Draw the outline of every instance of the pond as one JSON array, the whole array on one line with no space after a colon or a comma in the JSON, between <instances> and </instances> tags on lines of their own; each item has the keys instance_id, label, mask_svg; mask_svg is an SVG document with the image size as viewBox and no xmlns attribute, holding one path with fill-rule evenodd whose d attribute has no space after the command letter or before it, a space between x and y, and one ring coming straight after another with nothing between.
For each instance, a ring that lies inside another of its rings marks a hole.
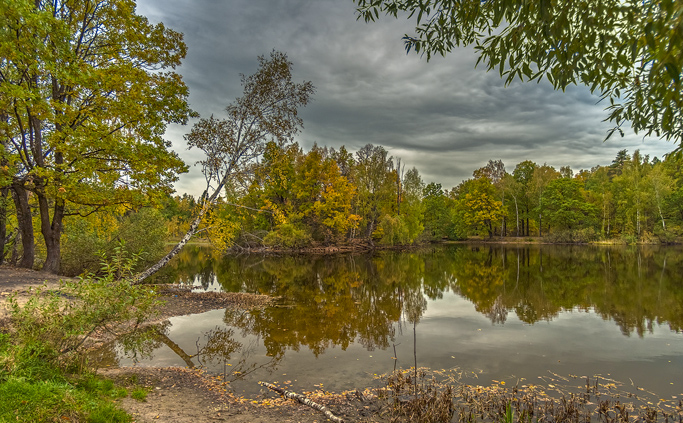
<instances>
[{"instance_id":1,"label":"pond","mask_svg":"<svg viewBox=\"0 0 683 423\"><path fill-rule=\"evenodd\" d=\"M258 293L281 297L276 306L245 312L222 310L172 318L161 330L161 335L140 350L120 342L110 352L118 365L200 366L229 380L235 393L248 396L258 393L257 380L285 383L297 392L319 388L334 391L372 386L375 375L413 366L450 370L468 384L536 384L560 377L596 375L649 391L663 398L681 398L683 385L683 250L678 247L479 245L457 244L431 247L407 252L383 251L368 255L310 256L264 256L250 255L221 257L199 246L187 246L160 278L200 286L206 290Z\"/></svg>"}]
</instances>

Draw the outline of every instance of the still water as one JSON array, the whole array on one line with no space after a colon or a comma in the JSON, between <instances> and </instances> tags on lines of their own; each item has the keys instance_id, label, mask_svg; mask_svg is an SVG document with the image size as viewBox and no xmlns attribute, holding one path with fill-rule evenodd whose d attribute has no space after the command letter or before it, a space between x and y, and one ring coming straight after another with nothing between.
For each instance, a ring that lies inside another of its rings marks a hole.
<instances>
[{"instance_id":1,"label":"still water","mask_svg":"<svg viewBox=\"0 0 683 423\"><path fill-rule=\"evenodd\" d=\"M153 342L135 350L120 342L112 352L119 365L200 366L231 381L233 391L248 396L259 392L258 380L287 383L295 392L320 388L337 391L373 385L373 375L416 365L437 369L455 369L465 383L486 385L492 383L523 384L543 382L547 377L599 375L651 391L661 398L681 397L683 388L683 250L677 247L513 246L497 245L448 245L407 252L385 251L369 255L270 257L259 256L221 257L202 247L188 246L161 278L214 290L268 294L281 297L276 306L250 311L217 310L169 319Z\"/></svg>"}]
</instances>

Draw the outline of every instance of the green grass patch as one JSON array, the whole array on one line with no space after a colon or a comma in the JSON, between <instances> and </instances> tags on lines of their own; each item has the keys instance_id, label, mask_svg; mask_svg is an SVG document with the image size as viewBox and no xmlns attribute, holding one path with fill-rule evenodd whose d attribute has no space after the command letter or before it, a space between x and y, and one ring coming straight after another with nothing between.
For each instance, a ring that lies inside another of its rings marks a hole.
<instances>
[{"instance_id":1,"label":"green grass patch","mask_svg":"<svg viewBox=\"0 0 683 423\"><path fill-rule=\"evenodd\" d=\"M132 398L141 402L147 401L146 400L146 398L149 391L145 388L139 387L134 389L131 393L131 398Z\"/></svg>"},{"instance_id":2,"label":"green grass patch","mask_svg":"<svg viewBox=\"0 0 683 423\"><path fill-rule=\"evenodd\" d=\"M121 392L113 388L101 390L91 385L87 388L75 383L56 381L31 380L11 376L0 384L0 416L0 422L21 421L25 422L72 421L99 422L129 422L133 419L112 402L112 394Z\"/></svg>"}]
</instances>

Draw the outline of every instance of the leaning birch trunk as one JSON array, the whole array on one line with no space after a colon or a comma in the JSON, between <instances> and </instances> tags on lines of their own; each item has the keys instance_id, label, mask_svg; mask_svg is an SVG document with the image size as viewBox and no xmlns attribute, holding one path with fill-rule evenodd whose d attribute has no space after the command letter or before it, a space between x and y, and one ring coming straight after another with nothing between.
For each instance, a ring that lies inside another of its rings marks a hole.
<instances>
[{"instance_id":1,"label":"leaning birch trunk","mask_svg":"<svg viewBox=\"0 0 683 423\"><path fill-rule=\"evenodd\" d=\"M204 216L211 206L211 201L210 199L205 202L197 216L192 223L187 233L174 247L170 252L155 264L136 276L132 284L140 284L145 279L155 273L168 263L172 258L178 254L181 250L189 241L196 232Z\"/></svg>"},{"instance_id":2,"label":"leaning birch trunk","mask_svg":"<svg viewBox=\"0 0 683 423\"><path fill-rule=\"evenodd\" d=\"M291 392L285 390L279 387L266 382L258 382L259 384L277 392L289 399L294 399L298 401L303 404L315 409L321 412L329 419L335 422L339 423L343 423L345 421L341 418L336 416L324 406L316 403L312 401L301 395Z\"/></svg>"}]
</instances>

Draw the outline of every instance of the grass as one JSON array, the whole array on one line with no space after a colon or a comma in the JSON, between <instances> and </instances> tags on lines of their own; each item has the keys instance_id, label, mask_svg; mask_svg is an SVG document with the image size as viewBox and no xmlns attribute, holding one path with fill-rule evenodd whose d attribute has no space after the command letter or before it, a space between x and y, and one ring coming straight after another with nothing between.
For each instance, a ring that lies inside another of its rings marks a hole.
<instances>
[{"instance_id":1,"label":"grass","mask_svg":"<svg viewBox=\"0 0 683 423\"><path fill-rule=\"evenodd\" d=\"M68 374L65 370L56 366L44 357L45 352L39 344L18 347L11 344L8 334L0 334L0 411L0 422L37 422L74 421L96 423L123 423L133 421L130 417L114 403L115 399L127 396L127 390L115 386L111 380L106 380L89 373Z\"/></svg>"},{"instance_id":2,"label":"grass","mask_svg":"<svg viewBox=\"0 0 683 423\"><path fill-rule=\"evenodd\" d=\"M42 380L29 380L25 378L10 376L0 384L0 422L18 421L31 422L72 421L85 421L94 423L103 422L130 422L131 418L114 404L113 399L121 395L120 391L100 384L94 385L90 381L88 387L82 387L75 383L66 381Z\"/></svg>"},{"instance_id":3,"label":"grass","mask_svg":"<svg viewBox=\"0 0 683 423\"><path fill-rule=\"evenodd\" d=\"M148 393L148 389L141 387L139 387L134 389L131 393L131 398L132 398L138 401L142 402L146 401L146 398Z\"/></svg>"}]
</instances>

